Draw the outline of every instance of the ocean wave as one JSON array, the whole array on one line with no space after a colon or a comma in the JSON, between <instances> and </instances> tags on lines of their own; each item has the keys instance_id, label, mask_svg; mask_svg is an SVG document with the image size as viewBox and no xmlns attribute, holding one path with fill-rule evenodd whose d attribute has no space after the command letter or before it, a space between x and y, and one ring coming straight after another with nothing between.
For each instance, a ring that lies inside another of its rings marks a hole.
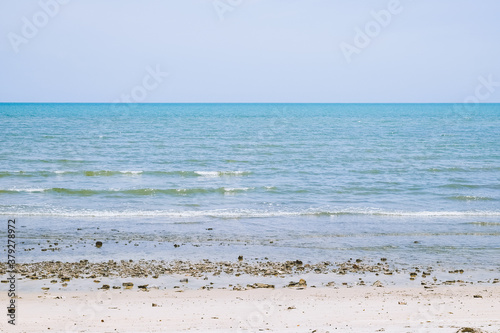
<instances>
[{"instance_id":1,"label":"ocean wave","mask_svg":"<svg viewBox=\"0 0 500 333\"><path fill-rule=\"evenodd\" d=\"M469 172L470 170L458 167L449 167L445 168L431 168L425 169L425 171L432 172Z\"/></svg>"},{"instance_id":2,"label":"ocean wave","mask_svg":"<svg viewBox=\"0 0 500 333\"><path fill-rule=\"evenodd\" d=\"M160 217L183 218L197 218L204 217L228 219L255 218L290 217L311 216L340 216L344 215L361 216L411 217L431 218L436 217L495 217L500 216L500 210L496 211L389 211L370 209L347 209L331 210L309 209L293 211L281 210L235 209L201 210L180 210L176 211L172 210L105 210L75 209L52 207L8 206L0 206L0 215L21 216L44 216L67 217Z\"/></svg>"},{"instance_id":3,"label":"ocean wave","mask_svg":"<svg viewBox=\"0 0 500 333\"><path fill-rule=\"evenodd\" d=\"M55 176L59 177L64 175L94 177L107 177L125 175L141 175L164 176L198 177L214 177L237 176L246 176L252 173L248 171L184 171L180 170L168 171L152 171L136 170L138 171L128 170L119 171L115 170L92 170L82 171L60 170L56 170L54 171L0 171L0 178L7 177L48 177Z\"/></svg>"},{"instance_id":4,"label":"ocean wave","mask_svg":"<svg viewBox=\"0 0 500 333\"><path fill-rule=\"evenodd\" d=\"M439 188L454 189L486 189L484 188L493 189L500 189L500 184L481 184L483 185L477 184L468 184L450 183L452 184L447 184L438 186Z\"/></svg>"},{"instance_id":5,"label":"ocean wave","mask_svg":"<svg viewBox=\"0 0 500 333\"><path fill-rule=\"evenodd\" d=\"M465 168L459 167L452 167L434 168L430 168L424 169L424 171L431 172L475 172L496 171L500 171L500 167L493 166L489 166L487 167L469 167Z\"/></svg>"},{"instance_id":6,"label":"ocean wave","mask_svg":"<svg viewBox=\"0 0 500 333\"><path fill-rule=\"evenodd\" d=\"M251 172L243 171L194 171L195 174L200 176L209 177L213 177L232 176L240 176L249 175L250 173Z\"/></svg>"},{"instance_id":7,"label":"ocean wave","mask_svg":"<svg viewBox=\"0 0 500 333\"><path fill-rule=\"evenodd\" d=\"M468 222L467 224L473 225L486 226L500 226L500 222Z\"/></svg>"},{"instance_id":8,"label":"ocean wave","mask_svg":"<svg viewBox=\"0 0 500 333\"><path fill-rule=\"evenodd\" d=\"M448 197L448 199L460 201L488 201L495 200L495 199L490 197L472 196L450 196L452 197Z\"/></svg>"},{"instance_id":9,"label":"ocean wave","mask_svg":"<svg viewBox=\"0 0 500 333\"><path fill-rule=\"evenodd\" d=\"M0 194L31 193L52 193L69 195L80 196L107 195L133 195L137 196L144 195L154 195L159 194L183 196L184 195L207 194L213 193L228 194L245 192L256 188L252 187L233 188L225 187L219 187L217 188L186 188L164 189L147 188L133 189L106 189L102 190L86 189L53 188L17 188L2 190L0 190Z\"/></svg>"},{"instance_id":10,"label":"ocean wave","mask_svg":"<svg viewBox=\"0 0 500 333\"><path fill-rule=\"evenodd\" d=\"M0 190L0 194L8 194L24 192L29 193L39 193L44 192L48 189L40 188L30 188L18 189L14 188L12 189Z\"/></svg>"},{"instance_id":11,"label":"ocean wave","mask_svg":"<svg viewBox=\"0 0 500 333\"><path fill-rule=\"evenodd\" d=\"M108 176L123 175L139 175L143 173L143 171L109 171L104 170L100 171L83 171L83 175L90 177ZM78 174L78 172L68 172L74 174Z\"/></svg>"},{"instance_id":12,"label":"ocean wave","mask_svg":"<svg viewBox=\"0 0 500 333\"><path fill-rule=\"evenodd\" d=\"M441 188L458 189L475 189L483 187L483 186L475 184L460 184L454 183L452 184L447 184L438 186Z\"/></svg>"}]
</instances>

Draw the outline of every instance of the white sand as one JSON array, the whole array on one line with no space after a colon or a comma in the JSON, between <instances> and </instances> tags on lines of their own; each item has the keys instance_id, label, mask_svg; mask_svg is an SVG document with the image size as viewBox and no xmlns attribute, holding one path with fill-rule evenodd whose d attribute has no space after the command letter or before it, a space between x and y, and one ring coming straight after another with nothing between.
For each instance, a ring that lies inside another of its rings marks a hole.
<instances>
[{"instance_id":1,"label":"white sand","mask_svg":"<svg viewBox=\"0 0 500 333\"><path fill-rule=\"evenodd\" d=\"M17 326L8 325L6 315L0 322L0 332L178 332L182 331L251 332L337 332L341 331L358 332L455 332L464 326L479 328L486 332L500 332L500 285L490 285L477 286L440 286L433 289L395 287L309 288L303 290L287 289L261 289L242 291L216 290L189 290L182 292L171 290L151 290L147 292L135 290L120 290L77 292L55 292L22 294L18 301ZM8 302L6 292L0 296L2 305ZM480 294L483 298L473 298Z\"/></svg>"}]
</instances>

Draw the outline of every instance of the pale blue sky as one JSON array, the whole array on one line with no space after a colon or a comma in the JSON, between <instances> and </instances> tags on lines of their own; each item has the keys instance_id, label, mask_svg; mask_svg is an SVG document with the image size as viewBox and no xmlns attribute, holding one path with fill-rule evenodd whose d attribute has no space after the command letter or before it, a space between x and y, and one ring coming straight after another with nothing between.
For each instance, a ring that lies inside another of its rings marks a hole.
<instances>
[{"instance_id":1,"label":"pale blue sky","mask_svg":"<svg viewBox=\"0 0 500 333\"><path fill-rule=\"evenodd\" d=\"M500 0L399 0L399 7L391 1L365 0L114 0L59 0L58 8L52 7L56 0L0 0L0 102L109 102L127 100L123 95L132 95L132 101L155 102L462 102L471 96L480 102L500 102ZM357 53L351 54L349 63L340 45L355 47L356 28L364 31L367 26L371 28L368 46L357 43ZM392 9L389 24L378 24L371 12ZM169 73L168 78L161 74L156 80L148 73L157 70ZM53 3L47 10L52 16L43 12L42 3ZM35 31L28 28L35 23Z\"/></svg>"}]
</instances>

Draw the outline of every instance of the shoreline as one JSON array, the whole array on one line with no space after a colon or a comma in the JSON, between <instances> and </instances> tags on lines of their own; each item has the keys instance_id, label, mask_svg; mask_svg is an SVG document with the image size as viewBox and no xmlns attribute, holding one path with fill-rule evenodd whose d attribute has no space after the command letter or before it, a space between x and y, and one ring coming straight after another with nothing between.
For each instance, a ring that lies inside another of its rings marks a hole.
<instances>
[{"instance_id":1,"label":"shoreline","mask_svg":"<svg viewBox=\"0 0 500 333\"><path fill-rule=\"evenodd\" d=\"M484 286L437 286L431 290L422 288L390 286L386 287L358 286L350 288L304 288L258 289L238 291L216 289L212 290L113 290L80 292L54 291L22 293L18 298L17 323L15 329L24 332L91 332L95 331L116 332L183 332L189 330L227 332L312 332L323 333L336 331L363 332L459 332L463 328L472 328L476 330L463 332L498 332L500 328L498 313L500 305L500 284ZM3 293L0 298L3 303L7 297ZM7 327L2 323L0 327Z\"/></svg>"},{"instance_id":2,"label":"shoreline","mask_svg":"<svg viewBox=\"0 0 500 333\"><path fill-rule=\"evenodd\" d=\"M330 332L499 332L500 286L500 269L480 271L462 266L452 269L440 267L399 265L386 258L377 260L353 259L343 262L270 261L266 259L240 257L234 261L144 260L129 260L97 262L82 260L75 262L49 261L16 264L15 303L16 326L9 325L6 318L0 325L0 331L30 332L182 332L193 330L204 332ZM1 287L9 285L7 266L0 262ZM10 302L6 291L0 294L1 304Z\"/></svg>"},{"instance_id":3,"label":"shoreline","mask_svg":"<svg viewBox=\"0 0 500 333\"><path fill-rule=\"evenodd\" d=\"M173 261L143 260L129 260L97 262L82 260L75 262L47 261L16 264L16 282L25 290L69 290L69 291L125 288L124 283L129 283L129 288L156 289L220 289L240 290L264 288L303 287L307 286L315 288L323 287L384 286L415 287L429 289L445 285L500 285L500 269L476 270L465 267L456 267L452 269L440 267L420 266L411 267L398 265L385 258L376 261L353 259L343 262L322 261L314 263L306 263L300 260L290 260L284 262L254 259L246 259L241 256L235 261L211 261L207 259L200 261L178 260ZM0 285L8 283L7 276L11 273L5 263L0 263Z\"/></svg>"}]
</instances>

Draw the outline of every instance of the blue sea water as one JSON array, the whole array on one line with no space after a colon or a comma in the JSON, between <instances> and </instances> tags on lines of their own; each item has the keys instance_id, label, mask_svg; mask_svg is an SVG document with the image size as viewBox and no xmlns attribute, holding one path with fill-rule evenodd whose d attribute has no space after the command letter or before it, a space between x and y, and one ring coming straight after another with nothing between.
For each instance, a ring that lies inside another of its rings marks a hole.
<instances>
[{"instance_id":1,"label":"blue sea water","mask_svg":"<svg viewBox=\"0 0 500 333\"><path fill-rule=\"evenodd\" d=\"M132 252L146 258L171 257L201 258L205 256L233 258L237 252L276 259L305 258L313 261L343 259L353 257L391 257L403 262L446 262L498 268L500 264L500 105L401 104L6 104L0 104L0 215L3 219L16 218L23 227L19 231L27 246L46 237L56 237L68 241L105 237L118 243L132 240L143 243L131 251L117 246L104 252L109 257L130 256ZM151 245L157 241L186 244L182 253L171 246L160 249ZM47 259L51 254L31 253L25 260Z\"/></svg>"}]
</instances>

